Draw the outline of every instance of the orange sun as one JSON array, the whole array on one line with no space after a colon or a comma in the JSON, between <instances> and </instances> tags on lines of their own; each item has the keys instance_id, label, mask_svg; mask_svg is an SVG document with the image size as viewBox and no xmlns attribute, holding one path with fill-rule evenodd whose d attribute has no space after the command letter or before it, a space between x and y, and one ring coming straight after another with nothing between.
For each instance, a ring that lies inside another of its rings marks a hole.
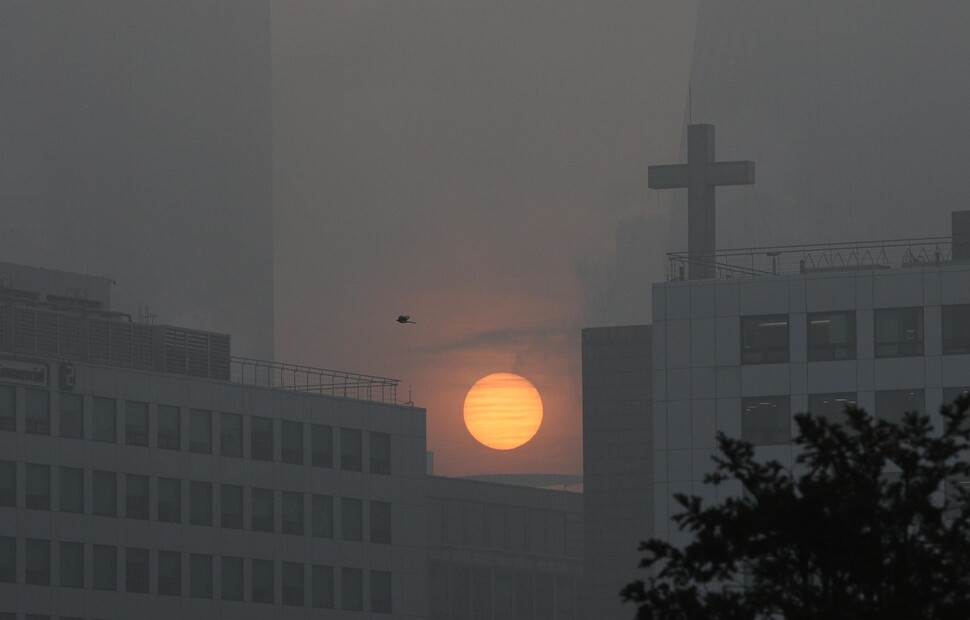
<instances>
[{"instance_id":1,"label":"orange sun","mask_svg":"<svg viewBox=\"0 0 970 620\"><path fill-rule=\"evenodd\" d=\"M463 409L465 425L472 436L485 446L499 450L514 449L528 442L537 432L542 422L543 410L541 398L536 388L527 379L512 373L495 373L482 378L473 385L466 396Z\"/></svg>"}]
</instances>

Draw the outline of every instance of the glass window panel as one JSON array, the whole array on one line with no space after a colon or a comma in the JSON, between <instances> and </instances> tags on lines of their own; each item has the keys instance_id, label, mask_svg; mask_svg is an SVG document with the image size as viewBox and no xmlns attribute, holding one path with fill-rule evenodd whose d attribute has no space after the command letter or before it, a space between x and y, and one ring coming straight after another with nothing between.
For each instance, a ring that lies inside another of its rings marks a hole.
<instances>
[{"instance_id":1,"label":"glass window panel","mask_svg":"<svg viewBox=\"0 0 970 620\"><path fill-rule=\"evenodd\" d=\"M554 620L554 582L552 574L539 573L535 575L534 604L535 620Z\"/></svg>"},{"instance_id":2,"label":"glass window panel","mask_svg":"<svg viewBox=\"0 0 970 620\"><path fill-rule=\"evenodd\" d=\"M302 535L304 530L304 505L303 494L298 492L291 492L281 491L282 529L282 533L287 534Z\"/></svg>"},{"instance_id":3,"label":"glass window panel","mask_svg":"<svg viewBox=\"0 0 970 620\"><path fill-rule=\"evenodd\" d=\"M243 431L242 422L242 416L237 414L227 413L220 413L220 451L222 456L243 457L242 446Z\"/></svg>"},{"instance_id":4,"label":"glass window panel","mask_svg":"<svg viewBox=\"0 0 970 620\"><path fill-rule=\"evenodd\" d=\"M372 570L370 573L370 599L371 611L377 613L392 613L392 600L391 573L386 571Z\"/></svg>"},{"instance_id":5,"label":"glass window panel","mask_svg":"<svg viewBox=\"0 0 970 620\"><path fill-rule=\"evenodd\" d=\"M149 551L146 549L132 548L125 548L125 578L126 584L125 588L127 592L138 593L148 593L149 589Z\"/></svg>"},{"instance_id":6,"label":"glass window panel","mask_svg":"<svg viewBox=\"0 0 970 620\"><path fill-rule=\"evenodd\" d=\"M471 595L471 571L469 566L450 565L449 594L449 599L450 617L454 620L468 620L470 617ZM372 575L372 598L374 585Z\"/></svg>"},{"instance_id":7,"label":"glass window panel","mask_svg":"<svg viewBox=\"0 0 970 620\"><path fill-rule=\"evenodd\" d=\"M27 463L25 469L25 507L31 509L46 510L50 510L50 467L47 465Z\"/></svg>"},{"instance_id":8,"label":"glass window panel","mask_svg":"<svg viewBox=\"0 0 970 620\"><path fill-rule=\"evenodd\" d=\"M362 541L362 500L353 498L341 498L341 539L351 541Z\"/></svg>"},{"instance_id":9,"label":"glass window panel","mask_svg":"<svg viewBox=\"0 0 970 620\"><path fill-rule=\"evenodd\" d=\"M494 573L493 588L494 592L494 603L495 616L498 618L514 618L513 593L513 574L507 570L496 570Z\"/></svg>"},{"instance_id":10,"label":"glass window panel","mask_svg":"<svg viewBox=\"0 0 970 620\"><path fill-rule=\"evenodd\" d=\"M50 585L51 562L50 545L50 541L46 540L34 539L27 538L25 546L25 583L36 585Z\"/></svg>"},{"instance_id":11,"label":"glass window panel","mask_svg":"<svg viewBox=\"0 0 970 620\"><path fill-rule=\"evenodd\" d=\"M382 501L370 501L370 539L372 543L391 544L391 503Z\"/></svg>"},{"instance_id":12,"label":"glass window panel","mask_svg":"<svg viewBox=\"0 0 970 620\"><path fill-rule=\"evenodd\" d=\"M281 421L281 459L283 463L299 464L303 464L303 427L302 423L290 421Z\"/></svg>"},{"instance_id":13,"label":"glass window panel","mask_svg":"<svg viewBox=\"0 0 970 620\"><path fill-rule=\"evenodd\" d=\"M315 467L324 467L329 468L333 467L333 427L328 425L311 424L311 464Z\"/></svg>"},{"instance_id":14,"label":"glass window panel","mask_svg":"<svg viewBox=\"0 0 970 620\"><path fill-rule=\"evenodd\" d=\"M905 413L912 412L923 414L925 410L925 395L923 389L903 389L897 390L876 391L875 396L875 417L884 420L894 423L901 422Z\"/></svg>"},{"instance_id":15,"label":"glass window panel","mask_svg":"<svg viewBox=\"0 0 970 620\"><path fill-rule=\"evenodd\" d=\"M304 585L304 569L303 564L287 562L282 562L282 601L283 605L294 606L303 606L305 602Z\"/></svg>"},{"instance_id":16,"label":"glass window panel","mask_svg":"<svg viewBox=\"0 0 970 620\"><path fill-rule=\"evenodd\" d=\"M84 472L81 468L59 467L59 510L63 512L84 513Z\"/></svg>"},{"instance_id":17,"label":"glass window panel","mask_svg":"<svg viewBox=\"0 0 970 620\"><path fill-rule=\"evenodd\" d=\"M110 398L94 397L92 401L92 440L97 441L115 443L117 440L117 418L116 401Z\"/></svg>"},{"instance_id":18,"label":"glass window panel","mask_svg":"<svg viewBox=\"0 0 970 620\"><path fill-rule=\"evenodd\" d=\"M515 572L514 581L515 615L514 616L515 620L532 620L533 616L533 582L531 573L521 572Z\"/></svg>"},{"instance_id":19,"label":"glass window panel","mask_svg":"<svg viewBox=\"0 0 970 620\"><path fill-rule=\"evenodd\" d=\"M17 503L17 485L16 462L12 461L0 461L0 506L7 507L15 507Z\"/></svg>"},{"instance_id":20,"label":"glass window panel","mask_svg":"<svg viewBox=\"0 0 970 620\"><path fill-rule=\"evenodd\" d=\"M958 397L970 395L970 389L963 387L951 387L949 388L943 388L943 400L942 404L952 404Z\"/></svg>"},{"instance_id":21,"label":"glass window panel","mask_svg":"<svg viewBox=\"0 0 970 620\"><path fill-rule=\"evenodd\" d=\"M93 589L98 590L102 590L113 591L117 590L117 555L115 546L99 545L93 545L92 550L93 554L92 563Z\"/></svg>"},{"instance_id":22,"label":"glass window panel","mask_svg":"<svg viewBox=\"0 0 970 620\"><path fill-rule=\"evenodd\" d=\"M269 560L252 560L251 569L252 569L251 580L251 598L252 602L261 603L273 603L275 599L274 570L273 561Z\"/></svg>"},{"instance_id":23,"label":"glass window panel","mask_svg":"<svg viewBox=\"0 0 970 620\"><path fill-rule=\"evenodd\" d=\"M778 363L787 363L789 359L789 320L787 315L764 315L766 316L741 317L741 364Z\"/></svg>"},{"instance_id":24,"label":"glass window panel","mask_svg":"<svg viewBox=\"0 0 970 620\"><path fill-rule=\"evenodd\" d=\"M158 582L157 587L159 595L180 596L182 591L181 584L181 553L177 551L172 551L158 550L157 575Z\"/></svg>"},{"instance_id":25,"label":"glass window panel","mask_svg":"<svg viewBox=\"0 0 970 620\"><path fill-rule=\"evenodd\" d=\"M189 558L189 563L190 597L197 598L212 598L213 594L212 560L212 556L207 554L196 554L192 553Z\"/></svg>"},{"instance_id":26,"label":"glass window panel","mask_svg":"<svg viewBox=\"0 0 970 620\"><path fill-rule=\"evenodd\" d=\"M576 594L577 589L575 581L568 576L562 575L557 575L556 580L556 610L558 617L564 620L575 620L578 616L578 602Z\"/></svg>"},{"instance_id":27,"label":"glass window panel","mask_svg":"<svg viewBox=\"0 0 970 620\"><path fill-rule=\"evenodd\" d=\"M807 318L808 360L813 361L840 360L850 360L856 358L856 327L855 312L823 312L819 313L809 313Z\"/></svg>"},{"instance_id":28,"label":"glass window panel","mask_svg":"<svg viewBox=\"0 0 970 620\"><path fill-rule=\"evenodd\" d=\"M274 503L273 490L269 489L255 488L251 488L251 529L255 531L274 532Z\"/></svg>"},{"instance_id":29,"label":"glass window panel","mask_svg":"<svg viewBox=\"0 0 970 620\"><path fill-rule=\"evenodd\" d=\"M125 513L127 518L134 519L149 519L149 481L148 476L128 474L126 476L126 508Z\"/></svg>"},{"instance_id":30,"label":"glass window panel","mask_svg":"<svg viewBox=\"0 0 970 620\"><path fill-rule=\"evenodd\" d=\"M452 620L449 608L449 565L437 562L432 562L429 567L430 613L431 620ZM485 620L491 620L490 614Z\"/></svg>"},{"instance_id":31,"label":"glass window panel","mask_svg":"<svg viewBox=\"0 0 970 620\"><path fill-rule=\"evenodd\" d=\"M362 471L362 431L355 429L341 428L340 438L341 442L340 448L341 454L341 469L351 471Z\"/></svg>"},{"instance_id":32,"label":"glass window panel","mask_svg":"<svg viewBox=\"0 0 970 620\"><path fill-rule=\"evenodd\" d=\"M760 396L742 398L742 439L756 445L779 445L791 443L791 421L790 400L789 396Z\"/></svg>"},{"instance_id":33,"label":"glass window panel","mask_svg":"<svg viewBox=\"0 0 970 620\"><path fill-rule=\"evenodd\" d=\"M84 408L83 406L84 400L81 395L67 392L60 392L58 395L59 409L59 437L70 438L83 439L84 435Z\"/></svg>"},{"instance_id":34,"label":"glass window panel","mask_svg":"<svg viewBox=\"0 0 970 620\"><path fill-rule=\"evenodd\" d=\"M212 484L207 482L190 481L190 511L189 520L190 524L212 526Z\"/></svg>"},{"instance_id":35,"label":"glass window panel","mask_svg":"<svg viewBox=\"0 0 970 620\"><path fill-rule=\"evenodd\" d=\"M334 609L334 570L332 566L322 565L312 565L312 604L313 608Z\"/></svg>"},{"instance_id":36,"label":"glass window panel","mask_svg":"<svg viewBox=\"0 0 970 620\"><path fill-rule=\"evenodd\" d=\"M39 389L27 388L25 391L26 396L25 403L25 425L27 433L46 435L50 435L50 396L48 391Z\"/></svg>"},{"instance_id":37,"label":"glass window panel","mask_svg":"<svg viewBox=\"0 0 970 620\"><path fill-rule=\"evenodd\" d=\"M345 567L341 569L341 609L351 611L363 611L363 573L361 569Z\"/></svg>"},{"instance_id":38,"label":"glass window panel","mask_svg":"<svg viewBox=\"0 0 970 620\"><path fill-rule=\"evenodd\" d=\"M374 432L369 433L370 455L370 472L376 474L391 475L391 437L388 433Z\"/></svg>"},{"instance_id":39,"label":"glass window panel","mask_svg":"<svg viewBox=\"0 0 970 620\"><path fill-rule=\"evenodd\" d=\"M77 542L70 542L62 541L59 545L59 582L61 587L84 588L84 544Z\"/></svg>"},{"instance_id":40,"label":"glass window panel","mask_svg":"<svg viewBox=\"0 0 970 620\"><path fill-rule=\"evenodd\" d=\"M16 387L8 385L0 385L0 430L9 431L16 431Z\"/></svg>"},{"instance_id":41,"label":"glass window panel","mask_svg":"<svg viewBox=\"0 0 970 620\"><path fill-rule=\"evenodd\" d=\"M874 311L874 324L875 358L910 356L918 356L923 354L923 309L920 307L908 308L878 309Z\"/></svg>"},{"instance_id":42,"label":"glass window panel","mask_svg":"<svg viewBox=\"0 0 970 620\"><path fill-rule=\"evenodd\" d=\"M241 486L223 484L220 487L220 498L221 504L220 525L224 528L243 529L243 487Z\"/></svg>"},{"instance_id":43,"label":"glass window panel","mask_svg":"<svg viewBox=\"0 0 970 620\"><path fill-rule=\"evenodd\" d=\"M177 479L161 477L157 479L157 520L163 522L181 522L181 481Z\"/></svg>"},{"instance_id":44,"label":"glass window panel","mask_svg":"<svg viewBox=\"0 0 970 620\"><path fill-rule=\"evenodd\" d=\"M125 425L126 444L136 446L148 446L148 424L149 408L147 403L132 401L125 401L125 407L126 427Z\"/></svg>"},{"instance_id":45,"label":"glass window panel","mask_svg":"<svg viewBox=\"0 0 970 620\"><path fill-rule=\"evenodd\" d=\"M970 305L948 305L941 308L942 318L942 354L965 354L970 353Z\"/></svg>"},{"instance_id":46,"label":"glass window panel","mask_svg":"<svg viewBox=\"0 0 970 620\"><path fill-rule=\"evenodd\" d=\"M99 471L92 472L92 495L93 503L92 510L95 515L110 516L117 516L117 482L115 472Z\"/></svg>"},{"instance_id":47,"label":"glass window panel","mask_svg":"<svg viewBox=\"0 0 970 620\"><path fill-rule=\"evenodd\" d=\"M222 600L242 601L244 590L244 577L243 558L223 556L221 559L221 596Z\"/></svg>"},{"instance_id":48,"label":"glass window panel","mask_svg":"<svg viewBox=\"0 0 970 620\"><path fill-rule=\"evenodd\" d=\"M491 576L489 569L482 567L472 567L472 616L473 620L491 620L492 616L492 599Z\"/></svg>"},{"instance_id":49,"label":"glass window panel","mask_svg":"<svg viewBox=\"0 0 970 620\"><path fill-rule=\"evenodd\" d=\"M251 417L251 458L259 460L273 460L273 420L269 418L259 417Z\"/></svg>"},{"instance_id":50,"label":"glass window panel","mask_svg":"<svg viewBox=\"0 0 970 620\"><path fill-rule=\"evenodd\" d=\"M321 495L315 494L312 496L311 517L311 535L315 537L328 538L333 538L333 497L329 495Z\"/></svg>"},{"instance_id":51,"label":"glass window panel","mask_svg":"<svg viewBox=\"0 0 970 620\"><path fill-rule=\"evenodd\" d=\"M177 450L181 450L181 429L180 408L176 406L160 405L157 408L157 447L162 449Z\"/></svg>"},{"instance_id":52,"label":"glass window panel","mask_svg":"<svg viewBox=\"0 0 970 620\"><path fill-rule=\"evenodd\" d=\"M0 536L0 582L11 583L15 583L17 570L16 543L16 538L7 536Z\"/></svg>"},{"instance_id":53,"label":"glass window panel","mask_svg":"<svg viewBox=\"0 0 970 620\"><path fill-rule=\"evenodd\" d=\"M212 423L210 411L195 409L191 409L189 413L189 448L192 453L212 454Z\"/></svg>"},{"instance_id":54,"label":"glass window panel","mask_svg":"<svg viewBox=\"0 0 970 620\"><path fill-rule=\"evenodd\" d=\"M844 423L847 419L844 414L845 407L857 405L857 397L855 392L841 392L839 393L813 394L809 396L809 412L833 422Z\"/></svg>"}]
</instances>

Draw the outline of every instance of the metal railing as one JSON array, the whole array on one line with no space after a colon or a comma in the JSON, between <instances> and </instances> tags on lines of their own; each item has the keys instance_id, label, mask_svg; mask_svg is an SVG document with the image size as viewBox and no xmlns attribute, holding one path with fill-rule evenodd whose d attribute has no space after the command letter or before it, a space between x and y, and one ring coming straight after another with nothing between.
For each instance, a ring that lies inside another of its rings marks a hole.
<instances>
[{"instance_id":1,"label":"metal railing","mask_svg":"<svg viewBox=\"0 0 970 620\"><path fill-rule=\"evenodd\" d=\"M231 360L231 381L247 385L315 393L333 396L391 404L397 404L397 389L400 380L390 378L255 359L233 356Z\"/></svg>"},{"instance_id":2,"label":"metal railing","mask_svg":"<svg viewBox=\"0 0 970 620\"><path fill-rule=\"evenodd\" d=\"M697 257L684 252L668 253L668 281L680 280L688 278L691 264L705 268L712 278L750 277L862 269L885 269L899 267L914 267L951 261L953 244L951 237L929 238L826 244L751 248L719 251L712 255Z\"/></svg>"}]
</instances>

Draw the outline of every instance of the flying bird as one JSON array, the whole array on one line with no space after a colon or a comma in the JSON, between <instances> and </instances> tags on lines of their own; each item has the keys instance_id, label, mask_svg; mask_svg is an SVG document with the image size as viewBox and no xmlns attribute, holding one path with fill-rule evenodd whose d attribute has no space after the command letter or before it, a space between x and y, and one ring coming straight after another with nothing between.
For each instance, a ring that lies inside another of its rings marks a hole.
<instances>
[{"instance_id":1,"label":"flying bird","mask_svg":"<svg viewBox=\"0 0 970 620\"><path fill-rule=\"evenodd\" d=\"M405 324L407 323L416 324L416 322L410 320L410 316L406 315L399 315L397 319L396 319L398 323Z\"/></svg>"}]
</instances>

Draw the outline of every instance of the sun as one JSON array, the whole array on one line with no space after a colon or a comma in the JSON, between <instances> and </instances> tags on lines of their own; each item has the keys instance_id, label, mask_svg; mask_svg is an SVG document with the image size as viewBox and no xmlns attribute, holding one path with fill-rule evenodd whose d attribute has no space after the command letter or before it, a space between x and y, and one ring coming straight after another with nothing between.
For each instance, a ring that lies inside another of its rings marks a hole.
<instances>
[{"instance_id":1,"label":"sun","mask_svg":"<svg viewBox=\"0 0 970 620\"><path fill-rule=\"evenodd\" d=\"M498 450L510 450L527 443L538 432L543 416L542 401L538 391L530 381L514 373L493 373L479 380L473 385L466 396L463 408L465 425L472 436L485 446Z\"/></svg>"}]
</instances>

